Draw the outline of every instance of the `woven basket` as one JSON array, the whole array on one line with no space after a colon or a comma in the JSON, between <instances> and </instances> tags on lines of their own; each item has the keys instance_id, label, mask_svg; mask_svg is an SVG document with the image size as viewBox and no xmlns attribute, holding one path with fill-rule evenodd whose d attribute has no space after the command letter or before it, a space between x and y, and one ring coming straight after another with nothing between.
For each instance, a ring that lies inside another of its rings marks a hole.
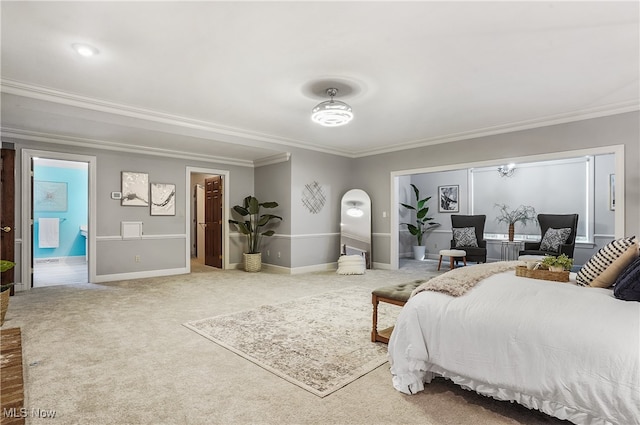
<instances>
[{"instance_id":1,"label":"woven basket","mask_svg":"<svg viewBox=\"0 0 640 425\"><path fill-rule=\"evenodd\" d=\"M5 290L7 291L0 292L0 324L1 326L4 322L5 317L8 307L10 294L10 290Z\"/></svg>"},{"instance_id":2,"label":"woven basket","mask_svg":"<svg viewBox=\"0 0 640 425\"><path fill-rule=\"evenodd\" d=\"M534 278L532 279L537 279L553 281L562 282L569 282L569 271L564 271L558 272L546 270L530 270L525 266L517 266L515 272L516 276Z\"/></svg>"},{"instance_id":3,"label":"woven basket","mask_svg":"<svg viewBox=\"0 0 640 425\"><path fill-rule=\"evenodd\" d=\"M249 254L243 252L244 262L244 268L246 272L259 272L261 269L261 253Z\"/></svg>"}]
</instances>

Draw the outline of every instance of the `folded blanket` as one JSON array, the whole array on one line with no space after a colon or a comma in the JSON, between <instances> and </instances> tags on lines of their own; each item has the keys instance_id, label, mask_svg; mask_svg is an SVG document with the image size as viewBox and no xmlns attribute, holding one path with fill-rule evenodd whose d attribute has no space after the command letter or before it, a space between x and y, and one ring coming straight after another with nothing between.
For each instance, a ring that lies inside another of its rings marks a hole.
<instances>
[{"instance_id":1,"label":"folded blanket","mask_svg":"<svg viewBox=\"0 0 640 425\"><path fill-rule=\"evenodd\" d=\"M456 297L463 295L480 281L494 274L503 272L511 269L515 270L515 266L523 264L521 261L500 261L502 262L487 263L457 268L435 277L422 284L413 291L411 297L426 290L440 292Z\"/></svg>"}]
</instances>

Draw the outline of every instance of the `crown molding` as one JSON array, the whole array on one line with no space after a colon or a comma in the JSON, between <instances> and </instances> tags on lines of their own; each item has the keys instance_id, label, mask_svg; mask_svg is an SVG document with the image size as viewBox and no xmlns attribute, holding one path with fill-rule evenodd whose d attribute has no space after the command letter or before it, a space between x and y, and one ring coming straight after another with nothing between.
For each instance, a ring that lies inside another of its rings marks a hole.
<instances>
[{"instance_id":1,"label":"crown molding","mask_svg":"<svg viewBox=\"0 0 640 425\"><path fill-rule=\"evenodd\" d=\"M280 163L289 161L290 157L291 157L291 153L287 152L282 153L278 154L259 159L253 161L254 167L258 167Z\"/></svg>"},{"instance_id":2,"label":"crown molding","mask_svg":"<svg viewBox=\"0 0 640 425\"><path fill-rule=\"evenodd\" d=\"M58 135L4 127L0 127L0 133L3 139L9 139L24 140L69 146L83 147L93 149L133 153L147 155L203 161L247 167L254 167L254 161L199 154L191 154L180 151L154 148L150 147L132 147L129 145L93 139L89 139Z\"/></svg>"},{"instance_id":3,"label":"crown molding","mask_svg":"<svg viewBox=\"0 0 640 425\"><path fill-rule=\"evenodd\" d=\"M397 144L393 146L377 149L369 149L353 153L353 158L364 157L410 149L419 148L439 144L459 141L537 128L615 115L624 113L633 112L640 110L640 103L636 100L632 100L608 105L601 107L580 110L567 113L552 115L537 119L521 121L473 130L465 132L456 133L405 143Z\"/></svg>"},{"instance_id":4,"label":"crown molding","mask_svg":"<svg viewBox=\"0 0 640 425\"><path fill-rule=\"evenodd\" d=\"M0 91L4 93L74 107L159 123L180 128L203 131L212 135L211 139L220 139L221 135L245 140L247 146L254 146L273 150L273 145L286 146L349 157L351 153L347 151L319 147L304 142L223 125L138 107L112 102L25 83L10 79L2 78L0 82Z\"/></svg>"},{"instance_id":5,"label":"crown molding","mask_svg":"<svg viewBox=\"0 0 640 425\"><path fill-rule=\"evenodd\" d=\"M213 139L223 136L239 138L245 141L244 145L273 149L273 147L264 144L292 147L350 158L359 158L440 144L496 135L614 115L640 110L639 102L634 100L543 117L535 119L515 122L412 141L404 143L397 143L377 149L349 150L324 148L299 141L283 138L175 115L88 97L2 78L0 82L0 91L4 93L122 116L164 124L180 128L203 131L211 134ZM181 157L192 159L203 159L200 155L187 155L183 152L176 152ZM216 162L233 163L227 161L244 161L221 157L213 157ZM115 146L127 146L119 144L100 141L101 144L114 146L113 150L118 150ZM175 152L167 150L167 156L176 156ZM46 135L45 137L61 139L61 136ZM248 166L262 166L261 160L257 160L257 165L253 164ZM154 149L146 149L142 152L148 153Z\"/></svg>"}]
</instances>

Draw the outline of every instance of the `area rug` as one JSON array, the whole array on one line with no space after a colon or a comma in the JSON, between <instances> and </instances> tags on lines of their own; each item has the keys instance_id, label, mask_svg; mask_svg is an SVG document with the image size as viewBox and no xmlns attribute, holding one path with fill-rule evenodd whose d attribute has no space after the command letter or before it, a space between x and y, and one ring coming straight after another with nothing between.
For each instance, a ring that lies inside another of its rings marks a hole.
<instances>
[{"instance_id":1,"label":"area rug","mask_svg":"<svg viewBox=\"0 0 640 425\"><path fill-rule=\"evenodd\" d=\"M188 328L286 380L320 397L324 397L352 382L386 362L387 345L371 342L372 305L371 300L371 289L359 287L349 287L343 289L303 298L280 304L262 306L256 309L189 322L183 325ZM400 307L393 306L396 311L380 309L379 314L380 329L393 325Z\"/></svg>"}]
</instances>

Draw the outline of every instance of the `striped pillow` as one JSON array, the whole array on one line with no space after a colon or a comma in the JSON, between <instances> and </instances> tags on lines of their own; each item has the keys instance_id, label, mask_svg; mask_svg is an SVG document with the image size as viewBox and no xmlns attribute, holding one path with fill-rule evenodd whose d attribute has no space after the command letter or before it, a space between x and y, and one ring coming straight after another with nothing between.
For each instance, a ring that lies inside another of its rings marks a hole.
<instances>
[{"instance_id":1,"label":"striped pillow","mask_svg":"<svg viewBox=\"0 0 640 425\"><path fill-rule=\"evenodd\" d=\"M588 286L608 288L613 285L620 272L638 256L638 246L636 242L635 236L628 238L622 238L611 242L604 246L595 254L591 258L580 270L577 274L576 279L577 283L582 286Z\"/></svg>"}]
</instances>

